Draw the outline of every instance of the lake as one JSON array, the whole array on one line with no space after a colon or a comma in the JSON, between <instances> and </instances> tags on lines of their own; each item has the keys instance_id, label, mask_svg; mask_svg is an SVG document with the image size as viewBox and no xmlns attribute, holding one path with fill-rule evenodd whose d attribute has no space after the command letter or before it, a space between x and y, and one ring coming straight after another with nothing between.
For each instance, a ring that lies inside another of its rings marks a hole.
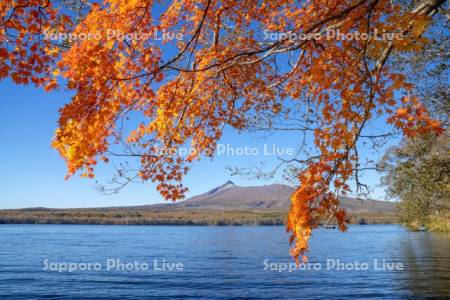
<instances>
[{"instance_id":1,"label":"lake","mask_svg":"<svg viewBox=\"0 0 450 300\"><path fill-rule=\"evenodd\" d=\"M422 232L409 232L397 225L350 226L349 231L343 234L333 230L319 229L313 233L308 263L296 267L289 256L287 238L284 227L222 227L162 226L102 226L80 225L0 225L0 299L171 299L175 298L256 299L427 299L450 296L450 235L446 234Z\"/></svg>"}]
</instances>

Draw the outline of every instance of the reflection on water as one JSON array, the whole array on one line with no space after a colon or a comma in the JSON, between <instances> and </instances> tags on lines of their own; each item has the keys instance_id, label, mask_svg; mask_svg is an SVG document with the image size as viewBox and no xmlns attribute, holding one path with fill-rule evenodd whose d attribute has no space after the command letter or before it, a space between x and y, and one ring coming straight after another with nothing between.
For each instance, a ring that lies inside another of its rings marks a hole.
<instances>
[{"instance_id":1,"label":"reflection on water","mask_svg":"<svg viewBox=\"0 0 450 300\"><path fill-rule=\"evenodd\" d=\"M225 227L127 226L41 225L0 225L0 299L78 299L195 298L228 299L232 298L275 299L367 299L444 298L450 294L450 235L421 232L417 233L409 232L397 225L351 226L347 233L341 234L334 230L317 230L312 237L309 263L321 267L314 269L291 270L278 268L282 266L292 266L286 234L283 227ZM76 270L72 272L43 269L45 259L54 263L99 263L101 268L96 270ZM107 259L118 259L122 262L148 263L149 270L133 270L106 269ZM398 264L404 266L404 270L381 268L383 261L388 265ZM339 261L345 268L328 268L328 263ZM183 271L171 271L175 263L183 264ZM347 267L366 264L368 269L347 269ZM378 269L374 269L374 260L378 261ZM156 259L157 271L153 268Z\"/></svg>"},{"instance_id":2,"label":"reflection on water","mask_svg":"<svg viewBox=\"0 0 450 300\"><path fill-rule=\"evenodd\" d=\"M402 254L406 263L407 287L410 291L416 295L420 295L424 296L440 291L442 295L450 297L450 241L450 235L443 233L411 232L407 232L405 238L400 242L401 246Z\"/></svg>"}]
</instances>

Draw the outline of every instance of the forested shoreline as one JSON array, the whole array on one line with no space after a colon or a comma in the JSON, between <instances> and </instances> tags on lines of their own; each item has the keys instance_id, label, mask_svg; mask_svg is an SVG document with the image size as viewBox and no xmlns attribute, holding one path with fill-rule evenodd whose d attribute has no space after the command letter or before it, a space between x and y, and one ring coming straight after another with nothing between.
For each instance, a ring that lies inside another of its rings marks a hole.
<instances>
[{"instance_id":1,"label":"forested shoreline","mask_svg":"<svg viewBox=\"0 0 450 300\"><path fill-rule=\"evenodd\" d=\"M148 209L106 208L104 209L30 209L0 210L0 224L82 224L105 225L186 225L212 226L271 225L285 225L286 211L244 210L215 210L193 209ZM351 223L362 224L381 224L398 223L399 220L395 214L359 213L349 215Z\"/></svg>"}]
</instances>

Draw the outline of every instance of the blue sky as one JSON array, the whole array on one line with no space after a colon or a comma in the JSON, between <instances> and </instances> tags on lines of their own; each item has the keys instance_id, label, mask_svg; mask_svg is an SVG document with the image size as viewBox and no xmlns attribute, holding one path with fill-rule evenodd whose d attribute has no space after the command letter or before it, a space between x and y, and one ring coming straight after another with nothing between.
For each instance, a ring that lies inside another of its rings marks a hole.
<instances>
[{"instance_id":1,"label":"blue sky","mask_svg":"<svg viewBox=\"0 0 450 300\"><path fill-rule=\"evenodd\" d=\"M1 115L0 138L2 145L0 149L1 164L0 181L0 208L47 207L86 207L138 205L158 203L163 201L151 183L130 185L117 194L108 196L99 193L95 188L95 181L75 176L68 180L63 180L66 173L64 161L50 145L53 133L57 126L58 109L71 98L65 91L45 92L32 86L18 86L6 79L0 83L0 111ZM258 149L259 156L235 156L219 155L212 161L207 159L196 163L184 182L190 189L188 196L202 193L230 179L239 185L260 185L274 183L283 183L279 176L272 181L257 180L240 176L230 176L227 166L247 167L262 162L269 168L278 162L275 156L262 155L264 144L294 149L300 137L290 132L273 135L263 138L252 135L226 131L221 143L228 144L232 147L249 147ZM95 178L102 183L111 178L112 170L110 166L99 167ZM363 178L373 186L378 183L379 175L369 172ZM382 189L377 189L373 195L376 199L383 197ZM381 153L372 154L369 148L362 153L369 157L375 157Z\"/></svg>"},{"instance_id":2,"label":"blue sky","mask_svg":"<svg viewBox=\"0 0 450 300\"><path fill-rule=\"evenodd\" d=\"M0 82L0 110L1 114L0 137L2 144L0 148L1 165L0 180L0 208L34 207L38 206L51 207L83 207L150 204L163 201L152 184L133 184L122 190L119 194L108 196L100 194L95 188L95 181L75 176L68 180L63 180L66 173L64 161L50 145L53 133L57 126L58 108L70 99L70 94L63 92L45 92L32 86L18 86L8 80ZM258 163L260 158L254 157L228 158L220 155L215 161L204 160L194 165L192 171L184 182L190 189L189 196L204 192L231 179L240 185L253 185L264 184L264 182L231 177L225 167L236 165L246 167L250 162ZM236 147L244 146L249 140L242 136L234 136L230 134L226 134L222 142L231 144ZM112 176L112 170L108 167L102 167L96 174L100 182L104 182ZM258 147L258 140L252 145Z\"/></svg>"},{"instance_id":3,"label":"blue sky","mask_svg":"<svg viewBox=\"0 0 450 300\"><path fill-rule=\"evenodd\" d=\"M17 86L9 80L2 80L0 84L0 157L1 161L0 178L0 208L47 207L61 208L74 207L90 207L136 205L159 203L163 201L152 183L129 185L118 194L108 196L100 194L95 188L95 181L74 176L69 180L63 180L66 173L64 161L50 145L54 131L57 127L58 109L70 100L70 94L62 91L45 92L32 86ZM212 161L207 159L195 163L192 169L183 182L190 190L188 197L202 193L231 179L238 185L260 185L274 183L284 183L279 175L272 181L258 180L236 176L231 177L227 166L243 168L263 163L268 171L278 162L276 156L257 155L245 156L235 156L219 155ZM239 134L226 129L221 143L228 144L232 147L246 147L258 149L259 153L263 153L264 144L275 145L280 148L296 148L301 142L301 137L298 133L282 132L263 138L248 134ZM96 179L102 184L112 177L113 169L110 165L98 167L96 174ZM364 149L359 150L360 156L376 160L382 155L382 151L370 149L370 145ZM379 183L379 174L368 172L361 178L373 187ZM382 120L377 120L367 132L379 133L379 130L386 130L386 123ZM384 198L383 189L377 188L372 195L373 198ZM155 6L153 12L155 19L163 11L163 6ZM173 46L169 43L164 53L169 57L173 56Z\"/></svg>"}]
</instances>

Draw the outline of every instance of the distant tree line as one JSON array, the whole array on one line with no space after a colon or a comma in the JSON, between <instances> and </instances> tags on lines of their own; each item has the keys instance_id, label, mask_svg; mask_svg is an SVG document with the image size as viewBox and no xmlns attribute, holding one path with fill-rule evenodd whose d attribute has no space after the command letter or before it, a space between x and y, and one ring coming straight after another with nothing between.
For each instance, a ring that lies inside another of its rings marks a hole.
<instances>
[{"instance_id":1,"label":"distant tree line","mask_svg":"<svg viewBox=\"0 0 450 300\"><path fill-rule=\"evenodd\" d=\"M215 226L238 226L245 225L268 226L285 225L286 211L241 210L216 210L194 209L184 209L168 208L166 209L50 209L34 209L0 210L0 224L81 224L104 225L170 225ZM351 223L364 224L393 223L398 222L397 217L393 214L388 215L382 214L358 213L350 217Z\"/></svg>"}]
</instances>

